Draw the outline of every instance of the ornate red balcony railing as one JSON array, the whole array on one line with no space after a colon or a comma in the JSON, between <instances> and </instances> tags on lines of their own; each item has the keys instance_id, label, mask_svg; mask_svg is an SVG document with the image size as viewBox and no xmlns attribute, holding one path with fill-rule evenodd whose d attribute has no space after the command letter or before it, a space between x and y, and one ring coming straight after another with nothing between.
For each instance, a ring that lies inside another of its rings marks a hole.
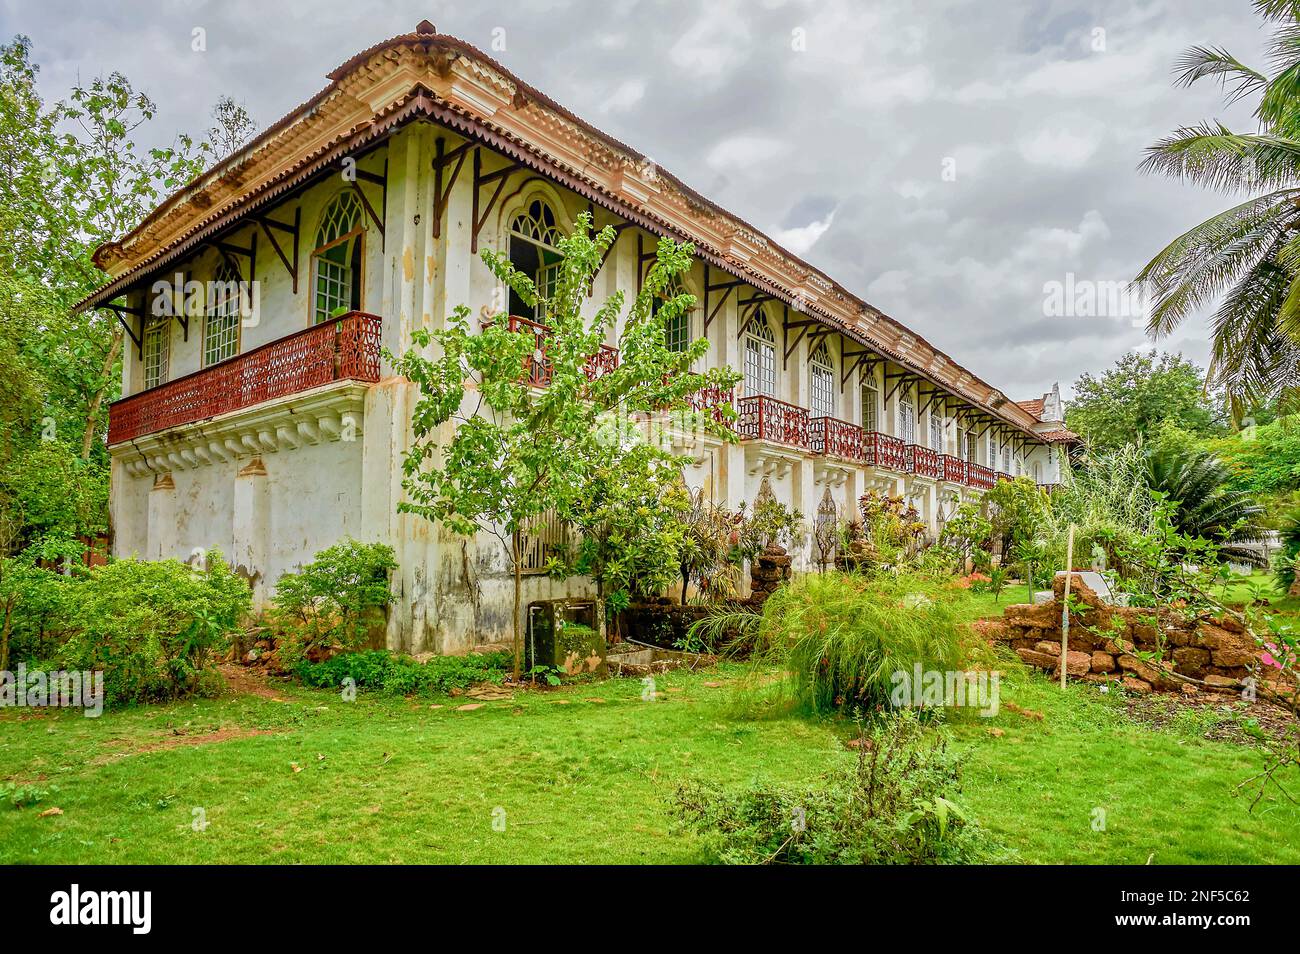
<instances>
[{"instance_id":1,"label":"ornate red balcony railing","mask_svg":"<svg viewBox=\"0 0 1300 954\"><path fill-rule=\"evenodd\" d=\"M943 479L950 482L959 483L965 483L967 476L967 462L960 458L950 455L944 455L942 460L943 472Z\"/></svg>"},{"instance_id":2,"label":"ornate red balcony railing","mask_svg":"<svg viewBox=\"0 0 1300 954\"><path fill-rule=\"evenodd\" d=\"M813 453L835 456L855 461L861 461L864 457L864 434L861 427L829 416L819 416L811 419L809 426L809 446Z\"/></svg>"},{"instance_id":3,"label":"ornate red balcony railing","mask_svg":"<svg viewBox=\"0 0 1300 954\"><path fill-rule=\"evenodd\" d=\"M938 479L943 478L943 470L939 453L930 448L915 444L906 446L907 471L923 477Z\"/></svg>"},{"instance_id":4,"label":"ornate red balcony railing","mask_svg":"<svg viewBox=\"0 0 1300 954\"><path fill-rule=\"evenodd\" d=\"M724 389L716 385L707 385L690 396L689 403L693 410L700 413L709 413L717 421L721 423L723 419L721 408L733 402L734 394L733 389Z\"/></svg>"},{"instance_id":5,"label":"ornate red balcony railing","mask_svg":"<svg viewBox=\"0 0 1300 954\"><path fill-rule=\"evenodd\" d=\"M865 435L864 450L864 460L867 465L887 468L906 473L907 463L905 445L901 439L877 432L870 432Z\"/></svg>"},{"instance_id":6,"label":"ornate red balcony railing","mask_svg":"<svg viewBox=\"0 0 1300 954\"><path fill-rule=\"evenodd\" d=\"M381 319L374 315L352 312L316 325L211 366L122 399L110 405L108 443L113 444L245 408L339 380L378 381L380 372Z\"/></svg>"},{"instance_id":7,"label":"ornate red balcony railing","mask_svg":"<svg viewBox=\"0 0 1300 954\"><path fill-rule=\"evenodd\" d=\"M966 484L977 489L987 490L992 488L996 480L995 472L990 468L974 463L968 463Z\"/></svg>"},{"instance_id":8,"label":"ornate red balcony railing","mask_svg":"<svg viewBox=\"0 0 1300 954\"><path fill-rule=\"evenodd\" d=\"M738 432L742 439L760 439L805 448L809 447L809 410L763 395L740 398L736 406L738 414Z\"/></svg>"},{"instance_id":9,"label":"ornate red balcony railing","mask_svg":"<svg viewBox=\"0 0 1300 954\"><path fill-rule=\"evenodd\" d=\"M539 323L519 316L510 315L506 326L510 331L531 333L534 340L534 352L524 360L525 379L534 386L543 387L549 385L553 373L551 364L546 355L547 329ZM593 381L617 367L619 362L618 348L602 344L598 352L590 357L584 369L588 379Z\"/></svg>"}]
</instances>

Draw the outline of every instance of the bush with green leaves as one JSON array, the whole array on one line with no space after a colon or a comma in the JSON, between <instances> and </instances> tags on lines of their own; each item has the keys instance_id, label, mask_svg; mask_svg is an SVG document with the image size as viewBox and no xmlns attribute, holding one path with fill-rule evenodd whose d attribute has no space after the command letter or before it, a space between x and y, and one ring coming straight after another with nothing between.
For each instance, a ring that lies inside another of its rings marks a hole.
<instances>
[{"instance_id":1,"label":"bush with green leaves","mask_svg":"<svg viewBox=\"0 0 1300 954\"><path fill-rule=\"evenodd\" d=\"M67 636L70 626L71 597L77 585L75 580L38 564L28 552L14 557L0 558L0 671L12 668L11 662L17 661L30 663L50 657Z\"/></svg>"},{"instance_id":2,"label":"bush with green leaves","mask_svg":"<svg viewBox=\"0 0 1300 954\"><path fill-rule=\"evenodd\" d=\"M339 648L348 652L364 648L372 628L383 620L384 612L394 599L390 589L390 575L397 567L392 548L384 544L359 542L350 538L321 551L297 572L283 575L278 582L268 617L277 634L277 653L282 667L291 671L300 662L328 648Z\"/></svg>"},{"instance_id":3,"label":"bush with green leaves","mask_svg":"<svg viewBox=\"0 0 1300 954\"><path fill-rule=\"evenodd\" d=\"M911 673L918 663L923 670L956 671L966 668L979 654L980 645L963 623L962 603L970 598L965 592L908 572L871 578L835 571L801 576L776 590L765 603L761 614L722 610L700 624L697 631L705 637L730 630L744 634L736 646L752 649L756 669L765 671L774 666L785 670L789 677L785 684L799 708L818 713L867 710L889 707L895 671Z\"/></svg>"},{"instance_id":4,"label":"bush with green leaves","mask_svg":"<svg viewBox=\"0 0 1300 954\"><path fill-rule=\"evenodd\" d=\"M63 669L104 671L106 702L115 704L177 698L184 695L209 693L219 682L210 665L215 655L227 646L230 635L239 628L250 609L251 593L246 582L234 573L218 551L209 550L198 568L173 560L152 561L118 560L89 570L75 587L70 636L57 655Z\"/></svg>"},{"instance_id":5,"label":"bush with green leaves","mask_svg":"<svg viewBox=\"0 0 1300 954\"><path fill-rule=\"evenodd\" d=\"M443 694L485 682L502 683L511 666L511 656L506 653L471 654L464 656L438 656L422 663L409 657L397 655L383 650L343 654L319 663L301 662L295 672L305 685L321 688L339 688L350 678L355 687L398 696Z\"/></svg>"},{"instance_id":6,"label":"bush with green leaves","mask_svg":"<svg viewBox=\"0 0 1300 954\"><path fill-rule=\"evenodd\" d=\"M684 783L671 798L672 809L685 827L697 833L711 859L727 864L958 864L997 861L1005 853L957 802L961 761L949 751L941 731L925 728L913 713L903 711L864 729L854 765L832 772L825 780L804 784L754 784L739 790L701 783Z\"/></svg>"}]
</instances>

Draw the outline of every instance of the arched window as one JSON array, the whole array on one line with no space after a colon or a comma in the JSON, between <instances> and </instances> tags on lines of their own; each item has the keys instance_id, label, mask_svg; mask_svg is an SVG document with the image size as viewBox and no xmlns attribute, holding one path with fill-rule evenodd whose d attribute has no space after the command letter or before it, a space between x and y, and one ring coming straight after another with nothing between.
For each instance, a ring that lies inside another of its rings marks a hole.
<instances>
[{"instance_id":1,"label":"arched window","mask_svg":"<svg viewBox=\"0 0 1300 954\"><path fill-rule=\"evenodd\" d=\"M361 203L352 189L335 196L322 213L313 260L315 274L314 287L313 321L319 323L348 311L360 309L364 221Z\"/></svg>"},{"instance_id":2,"label":"arched window","mask_svg":"<svg viewBox=\"0 0 1300 954\"><path fill-rule=\"evenodd\" d=\"M974 430L967 430L965 436L965 460L969 463L977 463L977 443L978 439Z\"/></svg>"},{"instance_id":3,"label":"arched window","mask_svg":"<svg viewBox=\"0 0 1300 954\"><path fill-rule=\"evenodd\" d=\"M210 285L206 301L203 345L203 366L207 367L235 356L239 351L239 336L242 305L242 280L238 269L233 261L223 256Z\"/></svg>"},{"instance_id":4,"label":"arched window","mask_svg":"<svg viewBox=\"0 0 1300 954\"><path fill-rule=\"evenodd\" d=\"M813 352L810 359L810 373L811 407L813 416L833 417L835 412L834 389L834 370L826 342L822 341Z\"/></svg>"},{"instance_id":5,"label":"arched window","mask_svg":"<svg viewBox=\"0 0 1300 954\"><path fill-rule=\"evenodd\" d=\"M744 380L747 395L774 395L776 382L775 361L775 338L764 312L761 307L750 320L746 327L745 340L745 363Z\"/></svg>"},{"instance_id":6,"label":"arched window","mask_svg":"<svg viewBox=\"0 0 1300 954\"><path fill-rule=\"evenodd\" d=\"M930 414L930 441L931 449L941 454L944 450L944 437L945 423L941 415L933 411Z\"/></svg>"},{"instance_id":7,"label":"arched window","mask_svg":"<svg viewBox=\"0 0 1300 954\"><path fill-rule=\"evenodd\" d=\"M911 395L900 395L899 402L899 436L905 443L910 444L915 443L916 429L915 407Z\"/></svg>"},{"instance_id":8,"label":"arched window","mask_svg":"<svg viewBox=\"0 0 1300 954\"><path fill-rule=\"evenodd\" d=\"M509 236L509 257L513 266L533 279L538 297L536 305L530 308L514 290L510 290L510 314L540 321L545 312L545 300L551 298L555 293L560 273L561 257L557 249L563 235L557 224L556 216L549 204L540 199L535 199L511 221Z\"/></svg>"},{"instance_id":9,"label":"arched window","mask_svg":"<svg viewBox=\"0 0 1300 954\"><path fill-rule=\"evenodd\" d=\"M691 343L691 309L683 309L678 315L664 317L665 344L668 349L675 352L686 351ZM659 314L663 304L677 297L687 293L679 277L675 275L669 281L661 293L652 301L652 309L655 315Z\"/></svg>"}]
</instances>

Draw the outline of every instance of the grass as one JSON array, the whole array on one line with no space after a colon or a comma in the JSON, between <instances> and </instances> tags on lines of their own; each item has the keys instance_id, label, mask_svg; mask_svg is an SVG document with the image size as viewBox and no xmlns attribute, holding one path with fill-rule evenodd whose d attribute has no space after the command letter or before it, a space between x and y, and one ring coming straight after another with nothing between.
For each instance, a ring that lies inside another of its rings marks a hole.
<instances>
[{"instance_id":1,"label":"grass","mask_svg":"<svg viewBox=\"0 0 1300 954\"><path fill-rule=\"evenodd\" d=\"M273 697L244 695L107 712L97 720L58 710L0 710L0 794L8 782L44 790L41 802L16 809L0 801L0 863L691 863L705 860L698 840L672 825L665 797L687 777L741 786L753 779L805 781L855 758L842 743L854 730L846 720L739 716L731 688L747 670L728 664L702 672L657 676L657 701L644 701L639 679L614 679L525 694L460 711L467 697L396 698L361 692L351 704L332 691L275 684ZM1089 684L1058 685L1006 658L997 717L960 712L950 720L956 746L968 755L961 802L1023 863L1300 863L1300 809L1273 791L1255 808L1235 788L1263 765L1254 748L1205 736L1238 715L1220 710L1183 710L1158 725L1133 714L1119 690L1105 695ZM992 615L1021 598L1005 591L1000 604L976 594L972 615ZM52 806L64 813L40 818Z\"/></svg>"}]
</instances>

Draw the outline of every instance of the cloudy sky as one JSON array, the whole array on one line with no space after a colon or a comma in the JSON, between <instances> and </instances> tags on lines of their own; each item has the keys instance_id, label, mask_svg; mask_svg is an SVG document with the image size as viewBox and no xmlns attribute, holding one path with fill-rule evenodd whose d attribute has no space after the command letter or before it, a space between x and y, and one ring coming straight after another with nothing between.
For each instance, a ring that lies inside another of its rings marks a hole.
<instances>
[{"instance_id":1,"label":"cloudy sky","mask_svg":"<svg viewBox=\"0 0 1300 954\"><path fill-rule=\"evenodd\" d=\"M1129 349L1151 346L1133 316L1046 316L1044 284L1053 281L1127 282L1169 239L1231 202L1230 198L1138 174L1143 148L1178 126L1216 117L1249 128L1248 108L1225 109L1214 85L1175 90L1170 68L1190 44L1220 45L1261 68L1265 35L1247 0L938 0L865 3L846 0L638 0L527 0L503 5L466 0L369 4L346 0L227 0L162 3L0 0L0 34L31 36L46 98L59 99L76 80L119 69L158 102L158 134L205 128L213 101L223 92L244 103L263 127L324 86L324 74L374 41L411 30L423 18L491 53L521 77L779 240L1018 400L1038 395L1059 380L1065 391L1081 371L1100 371ZM1207 346L1198 321L1160 345L1203 362ZM195 29L204 31L206 50L193 50Z\"/></svg>"}]
</instances>

